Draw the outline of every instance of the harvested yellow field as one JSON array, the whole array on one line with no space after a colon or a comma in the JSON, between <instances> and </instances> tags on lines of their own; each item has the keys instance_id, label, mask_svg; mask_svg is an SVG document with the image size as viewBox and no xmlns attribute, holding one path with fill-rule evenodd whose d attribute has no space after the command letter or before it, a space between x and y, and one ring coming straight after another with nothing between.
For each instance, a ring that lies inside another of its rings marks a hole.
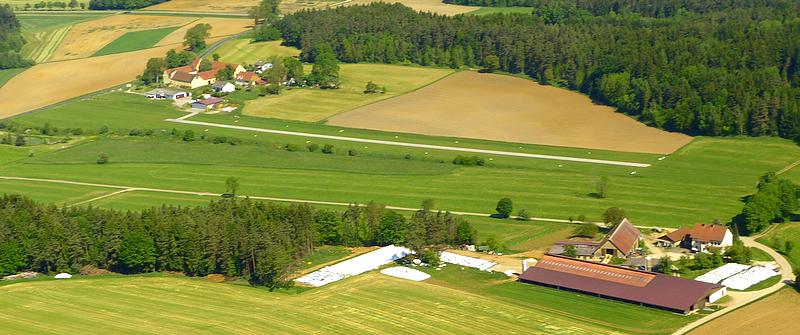
<instances>
[{"instance_id":1,"label":"harvested yellow field","mask_svg":"<svg viewBox=\"0 0 800 335\"><path fill-rule=\"evenodd\" d=\"M479 7L446 4L440 0L354 0L349 2L344 3L345 6L356 5L364 5L376 2L399 3L418 11L429 12L450 16L470 12L479 9Z\"/></svg>"},{"instance_id":2,"label":"harvested yellow field","mask_svg":"<svg viewBox=\"0 0 800 335\"><path fill-rule=\"evenodd\" d=\"M182 44L187 30L198 24L204 23L212 26L210 33L212 39L236 34L252 28L252 20L247 19L229 18L203 18L192 22L182 27L171 33L155 45L158 46Z\"/></svg>"},{"instance_id":3,"label":"harvested yellow field","mask_svg":"<svg viewBox=\"0 0 800 335\"><path fill-rule=\"evenodd\" d=\"M0 88L0 99L7 101L0 113L0 119L19 114L93 92L125 83L132 80L143 71L146 64L146 59L163 56L170 47L162 47L139 51L112 55L38 64L11 79L8 83Z\"/></svg>"},{"instance_id":4,"label":"harvested yellow field","mask_svg":"<svg viewBox=\"0 0 800 335\"><path fill-rule=\"evenodd\" d=\"M246 13L260 2L259 0L226 0L222 1L218 0L172 0L144 9L148 10L173 11L198 12L240 13ZM339 1L300 0L286 0L280 2L280 8L283 13L290 13L304 9L322 9Z\"/></svg>"},{"instance_id":5,"label":"harvested yellow field","mask_svg":"<svg viewBox=\"0 0 800 335\"><path fill-rule=\"evenodd\" d=\"M73 26L49 60L56 61L89 57L102 48L127 32L179 26L185 25L197 19L196 18L175 16L154 16L132 15L114 15L108 17L80 23Z\"/></svg>"},{"instance_id":6,"label":"harvested yellow field","mask_svg":"<svg viewBox=\"0 0 800 335\"><path fill-rule=\"evenodd\" d=\"M796 330L800 327L800 319L797 312L800 311L800 295L794 289L786 288L768 297L717 318L690 332L689 335L743 334L797 334Z\"/></svg>"},{"instance_id":7,"label":"harvested yellow field","mask_svg":"<svg viewBox=\"0 0 800 335\"><path fill-rule=\"evenodd\" d=\"M347 127L422 134L428 135L483 139L508 142L662 154L673 152L691 141L692 137L682 134L672 133L647 126L623 114L615 112L612 107L595 104L584 95L564 89L539 84L533 81L515 77L495 74L482 74L467 71L455 74L414 92L358 108L329 118L328 124Z\"/></svg>"},{"instance_id":8,"label":"harvested yellow field","mask_svg":"<svg viewBox=\"0 0 800 335\"><path fill-rule=\"evenodd\" d=\"M172 0L154 6L148 7L144 10L178 11L195 12L214 12L237 13L247 13L250 8L257 5L260 1L258 0Z\"/></svg>"}]
</instances>

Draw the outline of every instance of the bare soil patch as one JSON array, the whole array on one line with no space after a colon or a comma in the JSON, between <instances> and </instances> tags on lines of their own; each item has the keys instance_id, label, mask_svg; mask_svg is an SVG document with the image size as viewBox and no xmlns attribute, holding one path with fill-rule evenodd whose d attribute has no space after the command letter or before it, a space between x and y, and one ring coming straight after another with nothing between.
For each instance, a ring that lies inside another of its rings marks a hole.
<instances>
[{"instance_id":1,"label":"bare soil patch","mask_svg":"<svg viewBox=\"0 0 800 335\"><path fill-rule=\"evenodd\" d=\"M89 57L102 48L127 32L179 26L184 25L197 19L196 18L175 16L154 16L132 15L115 15L80 23L73 26L50 58L49 61L56 61Z\"/></svg>"},{"instance_id":2,"label":"bare soil patch","mask_svg":"<svg viewBox=\"0 0 800 335\"><path fill-rule=\"evenodd\" d=\"M428 135L483 139L508 142L622 151L665 154L673 152L691 141L692 137L682 134L672 133L647 126L623 114L615 112L613 108L594 103L584 95L564 89L539 84L529 80L503 75L460 72L414 92L355 109L329 118L328 124L347 127L423 134Z\"/></svg>"},{"instance_id":3,"label":"bare soil patch","mask_svg":"<svg viewBox=\"0 0 800 335\"><path fill-rule=\"evenodd\" d=\"M418 11L429 12L450 16L457 15L477 10L481 7L466 6L447 4L439 0L353 0L353 1L343 4L347 6L352 5L364 5L376 2L399 3Z\"/></svg>"},{"instance_id":4,"label":"bare soil patch","mask_svg":"<svg viewBox=\"0 0 800 335\"><path fill-rule=\"evenodd\" d=\"M797 317L800 310L800 294L791 289L783 289L768 297L715 319L692 331L688 334L694 335L739 334L794 334L800 326L800 318Z\"/></svg>"}]
</instances>

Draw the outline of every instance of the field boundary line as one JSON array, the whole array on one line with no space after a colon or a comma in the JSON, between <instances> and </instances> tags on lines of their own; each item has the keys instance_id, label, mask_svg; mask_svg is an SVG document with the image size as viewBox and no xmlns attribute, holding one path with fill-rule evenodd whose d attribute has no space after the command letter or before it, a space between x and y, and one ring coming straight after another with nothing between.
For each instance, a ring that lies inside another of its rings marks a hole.
<instances>
[{"instance_id":1,"label":"field boundary line","mask_svg":"<svg viewBox=\"0 0 800 335\"><path fill-rule=\"evenodd\" d=\"M75 206L121 194L138 191L147 192L167 193L200 196L216 197L221 198L223 193L205 192L198 192L178 190L128 186L85 182L57 179L35 178L7 176L0 176L0 180L11 180L51 183L117 189L118 191L70 205ZM237 195L237 198L262 200L279 202L294 203L300 203L344 207L355 205L363 207L367 204L359 204L352 202L342 202L315 200L250 195ZM535 217L531 217L528 221L533 221L580 224L584 222L559 219ZM452 214L463 216L491 217L494 214L488 213L481 213L461 211L447 211ZM414 212L421 209L415 208L385 205L386 209L402 211L409 211ZM510 216L509 219L517 219L517 216ZM440 211L446 211L443 209L436 209Z\"/></svg>"},{"instance_id":2,"label":"field boundary line","mask_svg":"<svg viewBox=\"0 0 800 335\"><path fill-rule=\"evenodd\" d=\"M800 165L800 159L798 159L798 160L783 168L777 172L776 171L776 175L780 175L787 172L791 170L797 166Z\"/></svg>"},{"instance_id":3,"label":"field boundary line","mask_svg":"<svg viewBox=\"0 0 800 335\"><path fill-rule=\"evenodd\" d=\"M482 149L424 144L416 143L392 141L340 136L288 131L232 125L188 120L188 117L174 119L165 119L165 121L186 124L240 130L304 137L327 139L354 142L396 146L451 151L477 153L506 156L577 162L584 163L599 164L643 168L651 167L651 164L608 160L593 159L551 155L525 153Z\"/></svg>"}]
</instances>

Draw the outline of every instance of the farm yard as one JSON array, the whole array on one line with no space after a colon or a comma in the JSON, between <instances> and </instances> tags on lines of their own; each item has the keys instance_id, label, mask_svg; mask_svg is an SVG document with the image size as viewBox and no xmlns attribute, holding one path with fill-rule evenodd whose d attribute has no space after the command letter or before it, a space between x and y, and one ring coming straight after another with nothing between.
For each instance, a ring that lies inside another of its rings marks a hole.
<instances>
[{"instance_id":1,"label":"farm yard","mask_svg":"<svg viewBox=\"0 0 800 335\"><path fill-rule=\"evenodd\" d=\"M581 94L550 86L541 85L532 81L503 75L483 74L465 71L458 73L427 87L398 98L386 100L334 116L327 121L329 125L441 136L484 139L498 141L609 150L669 154L691 141L690 137L682 134L670 133L644 125L606 106L596 104Z\"/></svg>"},{"instance_id":2,"label":"farm yard","mask_svg":"<svg viewBox=\"0 0 800 335\"><path fill-rule=\"evenodd\" d=\"M340 72L342 83L338 90L322 90L296 89L290 90L279 96L258 98L254 100L247 101L243 110L244 114L263 117L305 121L320 121L334 115L351 109L395 96L399 96L430 84L452 73L454 70L392 65L368 64L342 64ZM387 88L387 92L383 94L363 94L364 88L368 81L374 81ZM306 68L306 72L310 72L310 68Z\"/></svg>"}]
</instances>

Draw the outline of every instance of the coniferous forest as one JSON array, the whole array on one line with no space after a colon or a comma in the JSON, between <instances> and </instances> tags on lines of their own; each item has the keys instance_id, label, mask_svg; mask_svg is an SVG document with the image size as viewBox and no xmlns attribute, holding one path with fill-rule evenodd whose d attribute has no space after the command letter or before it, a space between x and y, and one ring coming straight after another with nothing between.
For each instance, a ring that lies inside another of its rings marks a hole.
<instances>
[{"instance_id":1,"label":"coniferous forest","mask_svg":"<svg viewBox=\"0 0 800 335\"><path fill-rule=\"evenodd\" d=\"M20 31L20 24L10 7L7 3L6 5L0 5L0 70L5 69L25 67L30 66L32 63L21 56L19 52L25 43Z\"/></svg>"},{"instance_id":2,"label":"coniferous forest","mask_svg":"<svg viewBox=\"0 0 800 335\"><path fill-rule=\"evenodd\" d=\"M315 245L378 246L402 244L420 251L429 247L474 243L476 233L468 222L449 214L422 209L408 217L371 202L365 206L351 206L342 212L315 209L305 204L286 205L245 200L219 200L202 207L180 207L164 206L137 212L126 212L88 207L61 207L39 204L19 195L5 195L0 200L0 276L21 271L56 272L77 272L85 265L122 273L137 273L157 271L177 271L193 277L215 274L247 278L251 284L273 288L288 285L287 275L293 272L301 259L312 254Z\"/></svg>"},{"instance_id":3,"label":"coniferous forest","mask_svg":"<svg viewBox=\"0 0 800 335\"><path fill-rule=\"evenodd\" d=\"M93 10L101 10L124 9L135 9L142 8L150 6L167 1L169 0L91 0L89 4L89 8Z\"/></svg>"},{"instance_id":4,"label":"coniferous forest","mask_svg":"<svg viewBox=\"0 0 800 335\"><path fill-rule=\"evenodd\" d=\"M463 15L452 17L417 12L398 4L379 4L346 7L323 11L305 11L286 16L280 25L285 43L302 49L304 60L312 61L321 45L330 44L341 62L412 63L435 66L497 68L501 71L526 75L539 82L580 91L652 126L693 135L768 135L800 140L800 3L780 0L704 1L638 1L537 1L530 14Z\"/></svg>"}]
</instances>

